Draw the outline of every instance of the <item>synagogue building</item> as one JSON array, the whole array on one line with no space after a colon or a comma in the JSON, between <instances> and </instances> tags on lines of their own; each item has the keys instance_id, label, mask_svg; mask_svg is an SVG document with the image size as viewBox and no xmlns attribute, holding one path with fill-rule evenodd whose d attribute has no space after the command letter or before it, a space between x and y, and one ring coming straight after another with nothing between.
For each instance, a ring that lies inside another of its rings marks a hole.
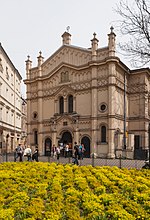
<instances>
[{"instance_id":1,"label":"synagogue building","mask_svg":"<svg viewBox=\"0 0 150 220\"><path fill-rule=\"evenodd\" d=\"M149 133L150 99L149 95L150 89L150 72L149 68L136 69L132 70L127 67L116 55L116 36L112 26L108 38L108 44L104 47L99 46L99 41L94 32L89 48L84 48L72 45L70 32L65 32L62 36L62 45L48 59L44 60L41 51L37 59L37 66L33 67L29 55L26 64L26 80L24 80L27 90L27 128L28 138L27 142L32 146L38 146L40 155L48 155L52 150L53 145L64 144L68 143L71 150L75 142L84 144L86 151L84 156L90 157L91 153L95 153L100 157L115 158L121 155L127 158L133 158L137 155L148 150L149 143Z\"/></svg>"}]
</instances>

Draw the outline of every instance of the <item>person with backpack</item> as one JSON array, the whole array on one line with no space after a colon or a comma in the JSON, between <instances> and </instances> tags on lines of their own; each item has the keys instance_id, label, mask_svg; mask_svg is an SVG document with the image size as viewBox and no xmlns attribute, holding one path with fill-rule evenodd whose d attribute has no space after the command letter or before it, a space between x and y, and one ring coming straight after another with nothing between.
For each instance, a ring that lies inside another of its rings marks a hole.
<instances>
[{"instance_id":1,"label":"person with backpack","mask_svg":"<svg viewBox=\"0 0 150 220\"><path fill-rule=\"evenodd\" d=\"M79 149L79 159L83 159L83 150L82 152L83 148L82 150L82 144L80 144Z\"/></svg>"},{"instance_id":2,"label":"person with backpack","mask_svg":"<svg viewBox=\"0 0 150 220\"><path fill-rule=\"evenodd\" d=\"M19 159L19 161L22 162L23 160L22 161L23 154L23 150L20 143L16 148L15 151L15 158L14 160L16 163L17 159L18 157Z\"/></svg>"}]
</instances>

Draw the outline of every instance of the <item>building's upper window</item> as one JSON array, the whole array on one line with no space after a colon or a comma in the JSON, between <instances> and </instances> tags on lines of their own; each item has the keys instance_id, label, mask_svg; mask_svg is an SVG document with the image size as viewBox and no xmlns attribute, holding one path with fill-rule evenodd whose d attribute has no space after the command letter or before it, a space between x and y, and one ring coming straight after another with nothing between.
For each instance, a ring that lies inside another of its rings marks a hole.
<instances>
[{"instance_id":1,"label":"building's upper window","mask_svg":"<svg viewBox=\"0 0 150 220\"><path fill-rule=\"evenodd\" d=\"M1 106L0 108L0 120L2 120L2 110L3 110Z\"/></svg>"},{"instance_id":2,"label":"building's upper window","mask_svg":"<svg viewBox=\"0 0 150 220\"><path fill-rule=\"evenodd\" d=\"M37 145L38 145L38 131L36 129L34 132L34 144Z\"/></svg>"},{"instance_id":3,"label":"building's upper window","mask_svg":"<svg viewBox=\"0 0 150 220\"><path fill-rule=\"evenodd\" d=\"M70 95L68 97L68 113L72 113L73 111L73 97L74 96Z\"/></svg>"},{"instance_id":4,"label":"building's upper window","mask_svg":"<svg viewBox=\"0 0 150 220\"><path fill-rule=\"evenodd\" d=\"M67 70L66 72L62 72L61 75L61 83L68 82L69 80L69 72Z\"/></svg>"},{"instance_id":5,"label":"building's upper window","mask_svg":"<svg viewBox=\"0 0 150 220\"><path fill-rule=\"evenodd\" d=\"M0 72L3 72L2 59L0 57Z\"/></svg>"},{"instance_id":6,"label":"building's upper window","mask_svg":"<svg viewBox=\"0 0 150 220\"><path fill-rule=\"evenodd\" d=\"M2 87L2 83L0 81L0 94L1 96Z\"/></svg>"},{"instance_id":7,"label":"building's upper window","mask_svg":"<svg viewBox=\"0 0 150 220\"><path fill-rule=\"evenodd\" d=\"M33 118L35 121L38 117L38 113L37 112L33 112Z\"/></svg>"},{"instance_id":8,"label":"building's upper window","mask_svg":"<svg viewBox=\"0 0 150 220\"><path fill-rule=\"evenodd\" d=\"M101 142L105 143L106 141L106 126L102 125L104 126L101 126Z\"/></svg>"},{"instance_id":9,"label":"building's upper window","mask_svg":"<svg viewBox=\"0 0 150 220\"><path fill-rule=\"evenodd\" d=\"M59 99L59 112L60 114L64 113L64 98L61 96Z\"/></svg>"},{"instance_id":10,"label":"building's upper window","mask_svg":"<svg viewBox=\"0 0 150 220\"><path fill-rule=\"evenodd\" d=\"M13 74L11 74L11 83L13 86Z\"/></svg>"},{"instance_id":11,"label":"building's upper window","mask_svg":"<svg viewBox=\"0 0 150 220\"><path fill-rule=\"evenodd\" d=\"M9 76L8 67L6 67L6 79L9 80Z\"/></svg>"},{"instance_id":12,"label":"building's upper window","mask_svg":"<svg viewBox=\"0 0 150 220\"><path fill-rule=\"evenodd\" d=\"M107 106L106 103L101 103L99 106L99 111L101 112L105 112L107 110Z\"/></svg>"}]
</instances>

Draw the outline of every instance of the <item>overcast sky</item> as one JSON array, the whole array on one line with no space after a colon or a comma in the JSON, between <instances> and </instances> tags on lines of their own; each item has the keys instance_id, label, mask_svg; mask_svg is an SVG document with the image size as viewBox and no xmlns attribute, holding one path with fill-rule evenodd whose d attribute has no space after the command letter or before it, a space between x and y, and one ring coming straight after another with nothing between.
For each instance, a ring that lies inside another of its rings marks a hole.
<instances>
[{"instance_id":1,"label":"overcast sky","mask_svg":"<svg viewBox=\"0 0 150 220\"><path fill-rule=\"evenodd\" d=\"M72 36L71 44L77 46L88 48L92 45L90 40L93 38L93 33L96 32L99 43L99 47L103 47L107 45L108 41L108 37L107 34L110 33L110 28L112 24L115 27L114 23L119 17L114 10L119 0L0 0L0 41L3 47L15 66L21 74L23 79L26 79L25 66L25 59L26 61L29 54L33 62L33 66L37 66L37 57L41 50L45 60L57 50L62 44L62 40L61 36L66 30L67 26L70 26L70 32ZM22 88L22 93L25 94L25 85ZM119 41L119 35L115 40Z\"/></svg>"}]
</instances>

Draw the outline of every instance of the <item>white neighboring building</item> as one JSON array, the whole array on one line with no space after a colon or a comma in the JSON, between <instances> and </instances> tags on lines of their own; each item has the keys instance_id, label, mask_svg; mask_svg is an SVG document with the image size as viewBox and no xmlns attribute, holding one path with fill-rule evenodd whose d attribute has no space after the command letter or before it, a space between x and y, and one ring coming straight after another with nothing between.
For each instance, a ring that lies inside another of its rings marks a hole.
<instances>
[{"instance_id":1,"label":"white neighboring building","mask_svg":"<svg viewBox=\"0 0 150 220\"><path fill-rule=\"evenodd\" d=\"M17 144L20 140L21 136L21 87L21 82L22 78L20 74L11 61L1 44L0 45L0 152L12 152Z\"/></svg>"}]
</instances>

